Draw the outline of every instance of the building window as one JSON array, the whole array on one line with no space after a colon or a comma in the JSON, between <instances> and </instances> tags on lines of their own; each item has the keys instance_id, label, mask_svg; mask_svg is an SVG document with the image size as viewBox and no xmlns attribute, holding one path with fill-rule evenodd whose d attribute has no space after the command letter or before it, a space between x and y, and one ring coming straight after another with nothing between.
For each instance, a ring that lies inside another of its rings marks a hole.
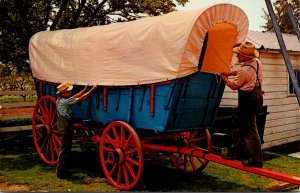
<instances>
[{"instance_id":1,"label":"building window","mask_svg":"<svg viewBox=\"0 0 300 193\"><path fill-rule=\"evenodd\" d=\"M295 91L292 81L289 75L289 94L291 95L295 95L296 94ZM299 86L300 86L300 69L294 69L295 74L296 78L297 81Z\"/></svg>"}]
</instances>

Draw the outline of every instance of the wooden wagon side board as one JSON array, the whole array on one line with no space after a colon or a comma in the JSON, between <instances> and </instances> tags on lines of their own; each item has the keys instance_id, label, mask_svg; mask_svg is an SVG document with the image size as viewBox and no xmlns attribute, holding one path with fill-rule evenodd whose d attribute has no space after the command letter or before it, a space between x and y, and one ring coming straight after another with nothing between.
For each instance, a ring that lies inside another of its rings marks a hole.
<instances>
[{"instance_id":1,"label":"wooden wagon side board","mask_svg":"<svg viewBox=\"0 0 300 193\"><path fill-rule=\"evenodd\" d=\"M89 99L73 106L72 109L74 118L81 122L94 122L99 126L106 125L111 122L119 120L126 122L138 129L142 129L153 130L157 132L166 132L202 129L211 128L217 112L223 92L225 86L218 75L207 73L199 72L189 76L171 81L168 81L154 84L134 86L125 86L111 87L101 86L93 93ZM56 99L56 88L57 84L42 81L35 79L39 98L46 95L52 96ZM72 92L76 93L82 89L82 86L75 85Z\"/></svg>"}]
</instances>

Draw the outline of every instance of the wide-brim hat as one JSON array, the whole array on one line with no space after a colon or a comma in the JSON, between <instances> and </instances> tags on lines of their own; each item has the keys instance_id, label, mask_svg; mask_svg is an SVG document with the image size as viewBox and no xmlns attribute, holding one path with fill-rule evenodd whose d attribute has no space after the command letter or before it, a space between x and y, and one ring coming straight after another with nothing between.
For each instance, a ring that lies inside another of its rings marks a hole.
<instances>
[{"instance_id":1,"label":"wide-brim hat","mask_svg":"<svg viewBox=\"0 0 300 193\"><path fill-rule=\"evenodd\" d=\"M250 42L243 42L245 43L237 44L232 48L233 52L237 53L243 56L250 58L257 58L259 57L259 53L258 50L256 50L255 46Z\"/></svg>"},{"instance_id":2,"label":"wide-brim hat","mask_svg":"<svg viewBox=\"0 0 300 193\"><path fill-rule=\"evenodd\" d=\"M61 94L72 90L73 89L73 85L69 83L61 83L58 87L57 85L57 90L58 90L56 94Z\"/></svg>"}]
</instances>

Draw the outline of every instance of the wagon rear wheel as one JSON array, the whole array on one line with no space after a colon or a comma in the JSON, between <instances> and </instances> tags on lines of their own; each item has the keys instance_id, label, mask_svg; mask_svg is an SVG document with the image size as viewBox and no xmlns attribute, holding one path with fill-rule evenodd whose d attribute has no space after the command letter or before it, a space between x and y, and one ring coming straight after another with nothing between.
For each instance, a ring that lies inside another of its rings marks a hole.
<instances>
[{"instance_id":1,"label":"wagon rear wheel","mask_svg":"<svg viewBox=\"0 0 300 193\"><path fill-rule=\"evenodd\" d=\"M42 96L37 102L34 111L32 121L32 127L33 139L37 153L43 162L48 165L56 165L58 162L58 158L60 143L59 136L57 128L57 114L55 98L51 96Z\"/></svg>"},{"instance_id":2,"label":"wagon rear wheel","mask_svg":"<svg viewBox=\"0 0 300 193\"><path fill-rule=\"evenodd\" d=\"M203 158L197 157L190 155L181 154L175 153L170 153L169 156L171 160L173 166L180 170L187 172L193 173L194 172L201 172L207 165L209 161ZM211 152L211 138L208 129L206 129L205 132L199 131L186 132L182 132L179 134L181 138L185 143L186 146L192 149L199 150L200 150L207 153Z\"/></svg>"},{"instance_id":3,"label":"wagon rear wheel","mask_svg":"<svg viewBox=\"0 0 300 193\"><path fill-rule=\"evenodd\" d=\"M144 161L143 160L142 149L139 137L131 126L124 122L120 121L116 121L110 123L104 130L101 138L99 152L100 150L100 159L103 171L109 183L121 190L129 190L133 188L139 181L141 177L143 168Z\"/></svg>"}]
</instances>

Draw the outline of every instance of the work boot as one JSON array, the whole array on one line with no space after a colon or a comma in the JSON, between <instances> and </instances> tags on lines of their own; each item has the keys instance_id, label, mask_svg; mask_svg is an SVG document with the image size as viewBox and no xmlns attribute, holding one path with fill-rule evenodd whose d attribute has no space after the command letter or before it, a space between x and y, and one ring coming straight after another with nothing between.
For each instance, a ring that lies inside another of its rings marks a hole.
<instances>
[{"instance_id":1,"label":"work boot","mask_svg":"<svg viewBox=\"0 0 300 193\"><path fill-rule=\"evenodd\" d=\"M238 152L234 150L230 149L225 153L225 154L221 156L223 159L230 160L239 160L241 158Z\"/></svg>"},{"instance_id":2,"label":"work boot","mask_svg":"<svg viewBox=\"0 0 300 193\"><path fill-rule=\"evenodd\" d=\"M259 161L252 160L251 158L247 160L242 160L241 162L244 166L251 167L257 167L262 168L263 166L263 162Z\"/></svg>"}]
</instances>

